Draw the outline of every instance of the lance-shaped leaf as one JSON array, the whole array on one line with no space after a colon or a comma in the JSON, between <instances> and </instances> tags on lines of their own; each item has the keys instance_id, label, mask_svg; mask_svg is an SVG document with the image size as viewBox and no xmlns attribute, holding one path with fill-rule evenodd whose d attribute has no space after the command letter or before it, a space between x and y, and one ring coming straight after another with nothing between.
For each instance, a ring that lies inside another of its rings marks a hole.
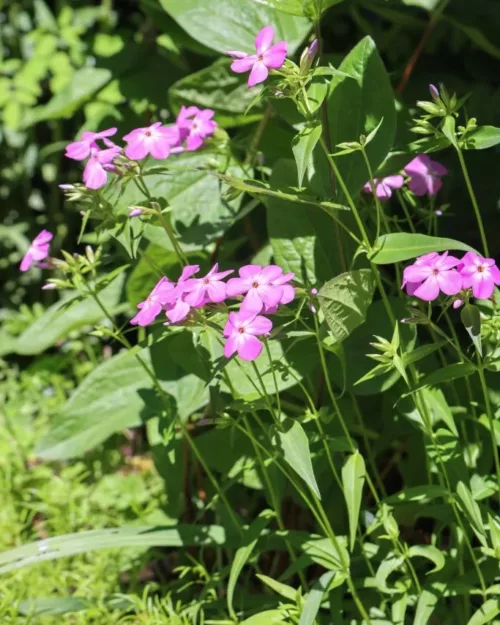
<instances>
[{"instance_id":1,"label":"lance-shaped leaf","mask_svg":"<svg viewBox=\"0 0 500 625\"><path fill-rule=\"evenodd\" d=\"M356 534L362 497L362 492L365 481L366 473L364 460L362 456L359 452L355 452L347 460L342 469L342 480L344 495L346 501L348 512L350 536L350 546L351 552L354 548Z\"/></svg>"}]
</instances>

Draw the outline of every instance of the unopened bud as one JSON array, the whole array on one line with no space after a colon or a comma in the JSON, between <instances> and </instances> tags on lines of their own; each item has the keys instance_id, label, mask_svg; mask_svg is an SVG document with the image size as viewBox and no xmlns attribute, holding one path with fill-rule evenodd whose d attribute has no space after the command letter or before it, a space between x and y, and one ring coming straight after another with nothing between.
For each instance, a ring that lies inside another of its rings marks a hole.
<instances>
[{"instance_id":1,"label":"unopened bud","mask_svg":"<svg viewBox=\"0 0 500 625\"><path fill-rule=\"evenodd\" d=\"M318 290L316 288L312 288L310 291L311 295L316 296L318 294Z\"/></svg>"},{"instance_id":2,"label":"unopened bud","mask_svg":"<svg viewBox=\"0 0 500 625\"><path fill-rule=\"evenodd\" d=\"M431 84L429 84L429 90L431 97L435 100L439 98L439 91L435 85Z\"/></svg>"},{"instance_id":3,"label":"unopened bud","mask_svg":"<svg viewBox=\"0 0 500 625\"><path fill-rule=\"evenodd\" d=\"M435 215L437 216L441 216L443 215L443 211L439 209L435 210Z\"/></svg>"},{"instance_id":4,"label":"unopened bud","mask_svg":"<svg viewBox=\"0 0 500 625\"><path fill-rule=\"evenodd\" d=\"M71 190L75 188L75 186L71 184L60 184L59 187L60 188L64 190Z\"/></svg>"},{"instance_id":5,"label":"unopened bud","mask_svg":"<svg viewBox=\"0 0 500 625\"><path fill-rule=\"evenodd\" d=\"M54 283L47 283L41 287L43 291L44 290L53 290L57 289L57 285Z\"/></svg>"},{"instance_id":6,"label":"unopened bud","mask_svg":"<svg viewBox=\"0 0 500 625\"><path fill-rule=\"evenodd\" d=\"M137 217L143 214L143 209L139 208L133 208L129 213L129 218L132 218Z\"/></svg>"},{"instance_id":7,"label":"unopened bud","mask_svg":"<svg viewBox=\"0 0 500 625\"><path fill-rule=\"evenodd\" d=\"M464 304L464 300L458 299L453 302L453 307L454 309L458 309Z\"/></svg>"},{"instance_id":8,"label":"unopened bud","mask_svg":"<svg viewBox=\"0 0 500 625\"><path fill-rule=\"evenodd\" d=\"M319 43L318 39L314 39L309 48L308 53L312 60L316 56L319 47Z\"/></svg>"},{"instance_id":9,"label":"unopened bud","mask_svg":"<svg viewBox=\"0 0 500 625\"><path fill-rule=\"evenodd\" d=\"M93 263L95 259L94 252L91 246L89 245L88 244L85 248L85 251L87 258L91 264L92 263Z\"/></svg>"},{"instance_id":10,"label":"unopened bud","mask_svg":"<svg viewBox=\"0 0 500 625\"><path fill-rule=\"evenodd\" d=\"M318 41L316 38L309 46L305 48L301 56L299 65L301 74L305 76L311 67L318 50Z\"/></svg>"}]
</instances>

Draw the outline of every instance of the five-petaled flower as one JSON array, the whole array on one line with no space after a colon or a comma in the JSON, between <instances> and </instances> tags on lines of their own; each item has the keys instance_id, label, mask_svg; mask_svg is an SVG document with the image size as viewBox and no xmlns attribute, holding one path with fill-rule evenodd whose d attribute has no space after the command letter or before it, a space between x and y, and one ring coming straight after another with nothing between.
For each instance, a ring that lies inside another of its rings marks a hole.
<instances>
[{"instance_id":1,"label":"five-petaled flower","mask_svg":"<svg viewBox=\"0 0 500 625\"><path fill-rule=\"evenodd\" d=\"M287 41L281 41L273 45L274 33L273 26L267 25L257 34L255 42L256 50L256 54L252 55L239 51L229 51L228 54L235 59L231 65L231 69L237 73L244 73L250 71L248 82L248 86L252 87L267 80L269 69L279 69L284 64L287 53Z\"/></svg>"},{"instance_id":2,"label":"five-petaled flower","mask_svg":"<svg viewBox=\"0 0 500 625\"><path fill-rule=\"evenodd\" d=\"M83 132L80 140L67 145L66 148L65 156L74 160L78 160L80 161L86 159L91 153L91 148L98 149L97 140L105 139L116 134L117 128L113 127L96 133L94 132Z\"/></svg>"},{"instance_id":3,"label":"five-petaled flower","mask_svg":"<svg viewBox=\"0 0 500 625\"><path fill-rule=\"evenodd\" d=\"M404 182L403 176L399 175L393 175L381 179L375 178L373 182L375 187L375 194L380 199L387 199L391 198L393 189L398 189L402 187ZM363 191L367 193L372 193L372 182L368 181L363 187Z\"/></svg>"},{"instance_id":4,"label":"five-petaled flower","mask_svg":"<svg viewBox=\"0 0 500 625\"><path fill-rule=\"evenodd\" d=\"M500 271L496 265L494 259L489 258L485 258L473 252L467 252L457 268L463 279L463 289L472 288L473 296L478 299L488 299L492 297L496 285L500 285Z\"/></svg>"},{"instance_id":5,"label":"five-petaled flower","mask_svg":"<svg viewBox=\"0 0 500 625\"><path fill-rule=\"evenodd\" d=\"M405 166L404 170L411 178L408 184L409 189L417 196L421 196L428 194L431 196L436 195L443 185L441 177L448 173L448 169L441 164L432 160L427 154L423 154L416 157L409 163Z\"/></svg>"},{"instance_id":6,"label":"five-petaled flower","mask_svg":"<svg viewBox=\"0 0 500 625\"><path fill-rule=\"evenodd\" d=\"M270 319L242 309L237 313L231 312L222 333L227 339L224 348L224 354L228 359L236 352L243 360L250 361L254 360L262 353L263 343L256 337L269 334L273 325Z\"/></svg>"},{"instance_id":7,"label":"five-petaled flower","mask_svg":"<svg viewBox=\"0 0 500 625\"><path fill-rule=\"evenodd\" d=\"M146 326L152 323L161 312L163 308L171 299L175 289L175 284L169 281L166 277L162 277L157 283L151 292L145 300L136 306L141 310L131 319L130 323L134 325Z\"/></svg>"},{"instance_id":8,"label":"five-petaled flower","mask_svg":"<svg viewBox=\"0 0 500 625\"><path fill-rule=\"evenodd\" d=\"M259 265L246 265L239 270L239 278L233 278L228 281L226 291L228 297L246 294L242 304L242 309L256 313L260 312L264 309L273 309L280 304L286 304L292 301L295 295L295 291L289 283L294 277L294 273L283 274L282 268L276 265L270 265L263 268Z\"/></svg>"},{"instance_id":9,"label":"five-petaled flower","mask_svg":"<svg viewBox=\"0 0 500 625\"><path fill-rule=\"evenodd\" d=\"M218 271L218 264L216 263L206 276L202 278L194 278L186 282L184 301L193 307L197 307L206 302L219 303L226 299L226 285L222 280L233 272L233 270L228 270L221 272Z\"/></svg>"},{"instance_id":10,"label":"five-petaled flower","mask_svg":"<svg viewBox=\"0 0 500 625\"><path fill-rule=\"evenodd\" d=\"M120 155L121 149L117 145L103 150L93 147L90 150L90 156L83 173L83 179L84 183L87 188L96 190L105 185L107 180L107 172L115 170L112 162L116 156Z\"/></svg>"},{"instance_id":11,"label":"five-petaled flower","mask_svg":"<svg viewBox=\"0 0 500 625\"><path fill-rule=\"evenodd\" d=\"M452 256L446 251L444 254L431 253L419 258L413 265L406 267L403 273L403 286L407 286L408 292L420 299L427 301L433 301L439 296L440 292L450 295L455 295L461 291L463 284L463 278L455 268L460 264L460 260ZM408 285L412 285L409 290Z\"/></svg>"},{"instance_id":12,"label":"five-petaled flower","mask_svg":"<svg viewBox=\"0 0 500 625\"><path fill-rule=\"evenodd\" d=\"M144 158L149 154L154 158L159 160L168 158L170 154L172 146L174 146L179 142L180 136L179 130L176 125L167 126L163 126L161 122L157 122L149 126L135 129L123 137L124 141L128 144L125 149L125 153L128 158L132 160L140 160Z\"/></svg>"},{"instance_id":13,"label":"five-petaled flower","mask_svg":"<svg viewBox=\"0 0 500 625\"><path fill-rule=\"evenodd\" d=\"M30 269L33 263L46 259L49 255L50 242L53 237L52 233L44 229L37 235L30 245L20 264L20 271L24 272Z\"/></svg>"}]
</instances>

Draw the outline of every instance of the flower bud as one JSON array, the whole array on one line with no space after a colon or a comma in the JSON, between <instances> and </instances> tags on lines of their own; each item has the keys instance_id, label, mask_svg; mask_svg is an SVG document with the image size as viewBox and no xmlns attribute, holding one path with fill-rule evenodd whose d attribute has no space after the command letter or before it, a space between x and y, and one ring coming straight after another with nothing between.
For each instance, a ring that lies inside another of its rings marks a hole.
<instances>
[{"instance_id":1,"label":"flower bud","mask_svg":"<svg viewBox=\"0 0 500 625\"><path fill-rule=\"evenodd\" d=\"M435 215L437 216L441 216L443 215L443 211L439 209L435 210Z\"/></svg>"},{"instance_id":2,"label":"flower bud","mask_svg":"<svg viewBox=\"0 0 500 625\"><path fill-rule=\"evenodd\" d=\"M52 283L47 283L40 288L43 290L53 290L57 289L57 285L55 283L51 282Z\"/></svg>"},{"instance_id":3,"label":"flower bud","mask_svg":"<svg viewBox=\"0 0 500 625\"><path fill-rule=\"evenodd\" d=\"M453 302L453 307L454 309L458 309L464 304L464 300L460 299L458 299Z\"/></svg>"},{"instance_id":4,"label":"flower bud","mask_svg":"<svg viewBox=\"0 0 500 625\"><path fill-rule=\"evenodd\" d=\"M305 76L311 67L315 57L318 51L319 44L316 38L309 46L305 48L301 56L299 65L301 74Z\"/></svg>"},{"instance_id":5,"label":"flower bud","mask_svg":"<svg viewBox=\"0 0 500 625\"><path fill-rule=\"evenodd\" d=\"M316 288L312 288L310 291L311 295L316 296L318 294L318 290Z\"/></svg>"},{"instance_id":6,"label":"flower bud","mask_svg":"<svg viewBox=\"0 0 500 625\"><path fill-rule=\"evenodd\" d=\"M435 85L431 84L429 84L429 90L431 97L435 100L439 98L439 91Z\"/></svg>"},{"instance_id":7,"label":"flower bud","mask_svg":"<svg viewBox=\"0 0 500 625\"><path fill-rule=\"evenodd\" d=\"M137 217L143 214L143 209L139 208L133 208L129 213L129 218L132 218Z\"/></svg>"}]
</instances>

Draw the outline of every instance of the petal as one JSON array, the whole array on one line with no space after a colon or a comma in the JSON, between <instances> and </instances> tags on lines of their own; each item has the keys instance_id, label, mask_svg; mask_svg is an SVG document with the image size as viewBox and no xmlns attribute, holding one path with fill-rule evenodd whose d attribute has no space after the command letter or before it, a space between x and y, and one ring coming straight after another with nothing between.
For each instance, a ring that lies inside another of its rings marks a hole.
<instances>
[{"instance_id":1,"label":"petal","mask_svg":"<svg viewBox=\"0 0 500 625\"><path fill-rule=\"evenodd\" d=\"M283 294L279 303L282 305L285 305L291 302L295 297L295 288L290 285L284 285L283 288Z\"/></svg>"},{"instance_id":2,"label":"petal","mask_svg":"<svg viewBox=\"0 0 500 625\"><path fill-rule=\"evenodd\" d=\"M228 281L226 285L226 291L227 297L233 297L244 294L249 290L250 286L247 280L240 278L233 278Z\"/></svg>"},{"instance_id":3,"label":"petal","mask_svg":"<svg viewBox=\"0 0 500 625\"><path fill-rule=\"evenodd\" d=\"M418 174L414 174L408 184L409 189L417 196L425 196L428 190L427 182L426 178Z\"/></svg>"},{"instance_id":4,"label":"petal","mask_svg":"<svg viewBox=\"0 0 500 625\"><path fill-rule=\"evenodd\" d=\"M239 343L238 348L238 354L243 360L248 361L252 361L256 359L261 353L263 348L263 344L255 336L249 335L241 335L245 339Z\"/></svg>"},{"instance_id":5,"label":"petal","mask_svg":"<svg viewBox=\"0 0 500 625\"><path fill-rule=\"evenodd\" d=\"M258 288L259 296L266 306L271 307L278 305L283 295L283 286L275 286L270 285L266 286L261 286Z\"/></svg>"},{"instance_id":6,"label":"petal","mask_svg":"<svg viewBox=\"0 0 500 625\"><path fill-rule=\"evenodd\" d=\"M221 280L223 279L234 272L234 270L226 270L226 271L214 273L210 276L212 280Z\"/></svg>"},{"instance_id":7,"label":"petal","mask_svg":"<svg viewBox=\"0 0 500 625\"><path fill-rule=\"evenodd\" d=\"M136 316L131 319L130 323L133 325L146 326L152 323L160 313L162 309L161 304L153 302L149 302L145 304Z\"/></svg>"},{"instance_id":8,"label":"petal","mask_svg":"<svg viewBox=\"0 0 500 625\"><path fill-rule=\"evenodd\" d=\"M165 137L160 137L151 142L149 147L149 151L152 157L159 160L166 159L170 154L170 144Z\"/></svg>"},{"instance_id":9,"label":"petal","mask_svg":"<svg viewBox=\"0 0 500 625\"><path fill-rule=\"evenodd\" d=\"M410 282L406 284L406 291L409 296L414 296L415 292L420 286L423 282L418 282L412 283L414 282Z\"/></svg>"},{"instance_id":10,"label":"petal","mask_svg":"<svg viewBox=\"0 0 500 625\"><path fill-rule=\"evenodd\" d=\"M226 358L230 358L238 349L241 342L240 337L244 335L237 334L230 336L226 342L224 346L224 354Z\"/></svg>"},{"instance_id":11,"label":"petal","mask_svg":"<svg viewBox=\"0 0 500 625\"><path fill-rule=\"evenodd\" d=\"M258 265L247 265L240 268L239 272L240 278L247 278L252 279L256 277L262 270L262 266Z\"/></svg>"},{"instance_id":12,"label":"petal","mask_svg":"<svg viewBox=\"0 0 500 625\"><path fill-rule=\"evenodd\" d=\"M206 286L202 280L196 280L195 283L186 295L184 295L184 301L193 307L197 307L204 299L206 290Z\"/></svg>"},{"instance_id":13,"label":"petal","mask_svg":"<svg viewBox=\"0 0 500 625\"><path fill-rule=\"evenodd\" d=\"M48 231L44 229L33 239L32 244L36 246L37 245L47 243L53 239L53 234L49 231Z\"/></svg>"},{"instance_id":14,"label":"petal","mask_svg":"<svg viewBox=\"0 0 500 625\"><path fill-rule=\"evenodd\" d=\"M256 37L255 42L256 50L258 55L260 55L267 51L272 45L274 37L274 29L271 25L267 25L261 30Z\"/></svg>"},{"instance_id":15,"label":"petal","mask_svg":"<svg viewBox=\"0 0 500 625\"><path fill-rule=\"evenodd\" d=\"M210 282L207 288L207 293L210 300L215 303L219 303L225 300L226 296L226 286L223 282L218 281L214 282Z\"/></svg>"},{"instance_id":16,"label":"petal","mask_svg":"<svg viewBox=\"0 0 500 625\"><path fill-rule=\"evenodd\" d=\"M496 285L500 285L500 271L496 265L495 265L490 268L491 275Z\"/></svg>"},{"instance_id":17,"label":"petal","mask_svg":"<svg viewBox=\"0 0 500 625\"><path fill-rule=\"evenodd\" d=\"M187 139L186 144L188 151L195 151L199 149L202 145L203 143L203 137L198 134L190 134Z\"/></svg>"},{"instance_id":18,"label":"petal","mask_svg":"<svg viewBox=\"0 0 500 625\"><path fill-rule=\"evenodd\" d=\"M118 146L110 148L101 150L97 153L98 160L102 165L110 163L115 158L120 154L121 150Z\"/></svg>"},{"instance_id":19,"label":"petal","mask_svg":"<svg viewBox=\"0 0 500 625\"><path fill-rule=\"evenodd\" d=\"M146 143L143 136L137 136L132 138L125 149L125 155L131 160L140 160L146 157L149 151Z\"/></svg>"},{"instance_id":20,"label":"petal","mask_svg":"<svg viewBox=\"0 0 500 625\"><path fill-rule=\"evenodd\" d=\"M254 314L258 313L262 310L264 303L260 296L258 289L252 287L248 291L241 305L241 311L246 315ZM275 302L274 305L278 303L279 302Z\"/></svg>"},{"instance_id":21,"label":"petal","mask_svg":"<svg viewBox=\"0 0 500 625\"><path fill-rule=\"evenodd\" d=\"M269 265L264 267L260 273L260 282L270 283L278 280L283 274L282 268L276 265Z\"/></svg>"},{"instance_id":22,"label":"petal","mask_svg":"<svg viewBox=\"0 0 500 625\"><path fill-rule=\"evenodd\" d=\"M281 41L270 48L263 56L263 61L265 65L269 68L273 69L277 69L281 68L285 61L287 54L287 50L288 50L286 41Z\"/></svg>"},{"instance_id":23,"label":"petal","mask_svg":"<svg viewBox=\"0 0 500 625\"><path fill-rule=\"evenodd\" d=\"M395 175L391 176L388 176L383 179L383 183L393 188L393 189L397 189L402 187L404 183L404 179L403 176L399 175Z\"/></svg>"},{"instance_id":24,"label":"petal","mask_svg":"<svg viewBox=\"0 0 500 625\"><path fill-rule=\"evenodd\" d=\"M36 246L31 245L31 253L34 260L39 261L45 259L49 254L49 243L45 244L41 244Z\"/></svg>"},{"instance_id":25,"label":"petal","mask_svg":"<svg viewBox=\"0 0 500 625\"><path fill-rule=\"evenodd\" d=\"M430 160L430 168L435 175L442 176L448 174L448 170L445 166L440 163L436 161Z\"/></svg>"},{"instance_id":26,"label":"petal","mask_svg":"<svg viewBox=\"0 0 500 625\"><path fill-rule=\"evenodd\" d=\"M106 184L107 178L107 173L99 162L91 158L87 163L83 173L83 180L86 187L92 189L98 189Z\"/></svg>"},{"instance_id":27,"label":"petal","mask_svg":"<svg viewBox=\"0 0 500 625\"><path fill-rule=\"evenodd\" d=\"M20 264L20 271L24 272L30 269L34 259L33 258L30 249L25 255L22 260Z\"/></svg>"},{"instance_id":28,"label":"petal","mask_svg":"<svg viewBox=\"0 0 500 625\"><path fill-rule=\"evenodd\" d=\"M428 184L427 182L428 187L428 191L430 196L436 195L441 188L443 184L442 180L438 177L434 176L430 175L432 176L428 176Z\"/></svg>"},{"instance_id":29,"label":"petal","mask_svg":"<svg viewBox=\"0 0 500 625\"><path fill-rule=\"evenodd\" d=\"M186 318L190 311L190 305L180 299L178 299L174 306L169 310L166 313L167 318L173 323L176 323Z\"/></svg>"},{"instance_id":30,"label":"petal","mask_svg":"<svg viewBox=\"0 0 500 625\"><path fill-rule=\"evenodd\" d=\"M252 335L259 335L268 334L272 330L273 324L271 320L263 316L257 315L253 320L247 327L246 332Z\"/></svg>"},{"instance_id":31,"label":"petal","mask_svg":"<svg viewBox=\"0 0 500 625\"><path fill-rule=\"evenodd\" d=\"M267 66L263 62L257 61L253 66L248 81L248 86L252 87L263 82L267 79L269 72Z\"/></svg>"},{"instance_id":32,"label":"petal","mask_svg":"<svg viewBox=\"0 0 500 625\"><path fill-rule=\"evenodd\" d=\"M412 265L404 269L403 276L405 282L417 282L425 280L432 275L433 269L426 265Z\"/></svg>"},{"instance_id":33,"label":"petal","mask_svg":"<svg viewBox=\"0 0 500 625\"><path fill-rule=\"evenodd\" d=\"M435 262L435 266L441 270L448 270L453 268L460 264L461 261L457 258L446 253Z\"/></svg>"},{"instance_id":34,"label":"petal","mask_svg":"<svg viewBox=\"0 0 500 625\"><path fill-rule=\"evenodd\" d=\"M240 59L245 58L248 56L249 56L248 53L240 51L227 51L226 54L236 59Z\"/></svg>"},{"instance_id":35,"label":"petal","mask_svg":"<svg viewBox=\"0 0 500 625\"><path fill-rule=\"evenodd\" d=\"M436 276L438 285L442 292L448 295L455 295L462 290L463 280L462 276L455 270L450 270L448 271L442 271Z\"/></svg>"},{"instance_id":36,"label":"petal","mask_svg":"<svg viewBox=\"0 0 500 625\"><path fill-rule=\"evenodd\" d=\"M295 272L290 272L282 275L272 281L273 286L274 285L283 285L288 282L292 280L295 276Z\"/></svg>"},{"instance_id":37,"label":"petal","mask_svg":"<svg viewBox=\"0 0 500 625\"><path fill-rule=\"evenodd\" d=\"M254 55L250 55L245 58L238 59L233 61L231 65L231 70L236 73L243 73L247 72L251 70L257 61L257 57Z\"/></svg>"},{"instance_id":38,"label":"petal","mask_svg":"<svg viewBox=\"0 0 500 625\"><path fill-rule=\"evenodd\" d=\"M179 282L181 282L186 280L191 277L198 272L200 268L199 265L187 265L183 270L180 277L179 278Z\"/></svg>"},{"instance_id":39,"label":"petal","mask_svg":"<svg viewBox=\"0 0 500 625\"><path fill-rule=\"evenodd\" d=\"M101 139L115 135L117 132L117 128L115 127L111 127L111 128L101 131L97 133L92 133L90 134L94 134L94 138L97 139Z\"/></svg>"},{"instance_id":40,"label":"petal","mask_svg":"<svg viewBox=\"0 0 500 625\"><path fill-rule=\"evenodd\" d=\"M380 199L386 200L390 198L392 195L392 191L391 187L387 185L383 182L382 182L376 186L376 196Z\"/></svg>"},{"instance_id":41,"label":"petal","mask_svg":"<svg viewBox=\"0 0 500 625\"><path fill-rule=\"evenodd\" d=\"M224 327L223 332L223 336L225 337L229 337L232 333L236 331L229 318L228 319Z\"/></svg>"},{"instance_id":42,"label":"petal","mask_svg":"<svg viewBox=\"0 0 500 625\"><path fill-rule=\"evenodd\" d=\"M416 157L409 163L404 167L404 171L410 175L426 175L428 172L432 161L428 155L422 154Z\"/></svg>"},{"instance_id":43,"label":"petal","mask_svg":"<svg viewBox=\"0 0 500 625\"><path fill-rule=\"evenodd\" d=\"M76 160L84 160L89 156L91 147L90 142L86 141L79 141L68 144L66 148L65 156L71 159Z\"/></svg>"},{"instance_id":44,"label":"petal","mask_svg":"<svg viewBox=\"0 0 500 625\"><path fill-rule=\"evenodd\" d=\"M480 299L489 299L493 295L495 286L494 282L492 278L488 279L484 277L481 273L477 272L472 284L472 291L475 298Z\"/></svg>"},{"instance_id":45,"label":"petal","mask_svg":"<svg viewBox=\"0 0 500 625\"><path fill-rule=\"evenodd\" d=\"M414 295L419 298L425 301L432 301L436 299L439 295L440 289L435 275L431 275L415 290Z\"/></svg>"}]
</instances>

